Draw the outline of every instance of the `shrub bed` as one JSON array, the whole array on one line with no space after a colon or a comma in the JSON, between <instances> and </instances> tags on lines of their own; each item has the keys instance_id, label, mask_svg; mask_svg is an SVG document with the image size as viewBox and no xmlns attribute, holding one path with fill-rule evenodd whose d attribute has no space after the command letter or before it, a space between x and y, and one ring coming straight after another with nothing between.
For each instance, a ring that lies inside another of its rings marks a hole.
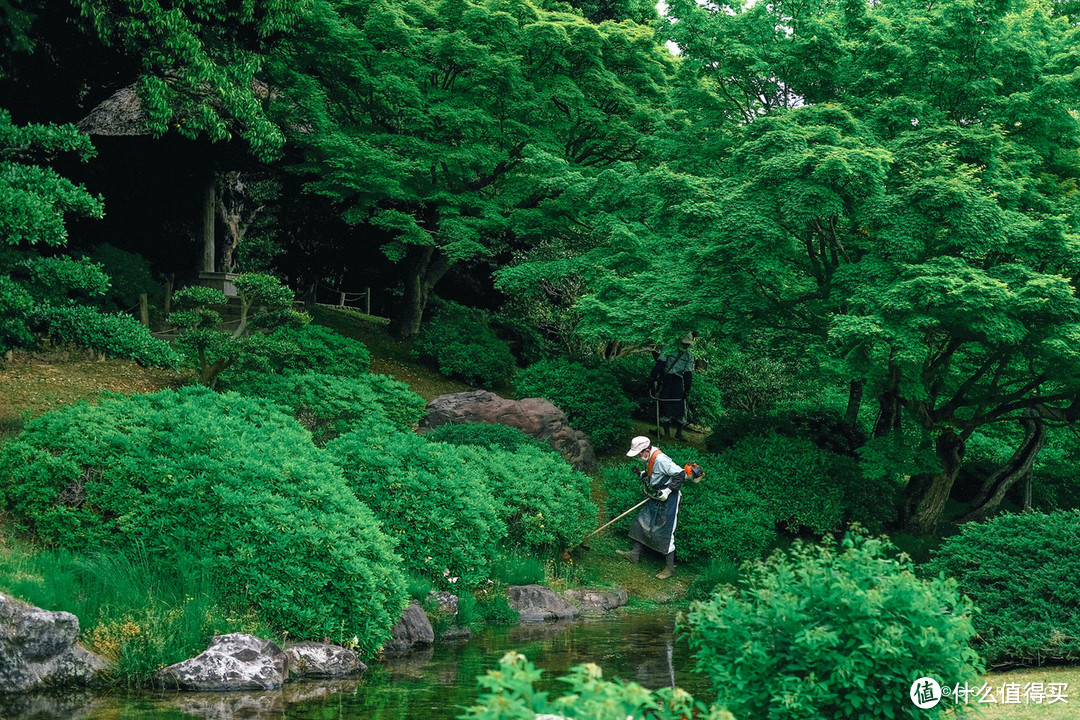
<instances>
[{"instance_id":1,"label":"shrub bed","mask_svg":"<svg viewBox=\"0 0 1080 720\"><path fill-rule=\"evenodd\" d=\"M960 533L944 541L926 568L932 574L942 573L957 580L961 590L974 600L982 612L975 616L976 647L991 664L1035 664L1080 660L1080 567L1080 509L1050 513L1003 514L986 522L964 524Z\"/></svg>"},{"instance_id":2,"label":"shrub bed","mask_svg":"<svg viewBox=\"0 0 1080 720\"><path fill-rule=\"evenodd\" d=\"M631 403L622 391L614 375L602 368L589 368L581 364L564 359L553 359L539 362L520 371L516 376L515 395L517 399L532 397L546 398L562 410L574 428L587 432L596 450L609 450L622 443L628 434L631 420Z\"/></svg>"},{"instance_id":3,"label":"shrub bed","mask_svg":"<svg viewBox=\"0 0 1080 720\"><path fill-rule=\"evenodd\" d=\"M413 343L412 352L415 357L432 361L442 374L491 390L506 385L512 376L515 366L515 358L506 342L500 339L486 322L483 313L446 301L440 303L433 318L422 326Z\"/></svg>"},{"instance_id":4,"label":"shrub bed","mask_svg":"<svg viewBox=\"0 0 1080 720\"><path fill-rule=\"evenodd\" d=\"M243 381L231 383L231 387L242 394L267 399L284 408L312 433L315 442L320 446L341 434L364 425L368 431L384 434L411 428L424 415L425 401L405 384L387 376L366 374L349 376L304 373L281 375L248 374Z\"/></svg>"},{"instance_id":5,"label":"shrub bed","mask_svg":"<svg viewBox=\"0 0 1080 720\"><path fill-rule=\"evenodd\" d=\"M836 720L842 718L911 718L944 717L954 709L950 701L924 711L913 705L908 693L915 680L926 676L950 683L981 685L982 662L969 643L974 634L971 616L975 609L952 580L916 578L912 564L885 541L848 534L839 546L797 543L788 553L778 552L750 567L744 590L723 585L709 601L693 603L683 626L689 637L698 670L710 676L719 700L738 717L767 717L774 720Z\"/></svg>"},{"instance_id":6,"label":"shrub bed","mask_svg":"<svg viewBox=\"0 0 1080 720\"><path fill-rule=\"evenodd\" d=\"M382 645L405 602L400 561L369 508L356 500L328 455L314 446L309 433L271 404L231 393L222 396L203 388L190 387L143 396L106 396L96 405L81 403L48 413L28 423L23 433L0 448L0 498L20 529L33 531L44 543L89 552L140 545L155 557L176 549L198 552L199 562L222 596L252 607L265 622L300 639L356 634L368 655Z\"/></svg>"},{"instance_id":7,"label":"shrub bed","mask_svg":"<svg viewBox=\"0 0 1080 720\"><path fill-rule=\"evenodd\" d=\"M430 443L415 434L398 432L382 435L365 432L352 432L331 441L326 448L342 467L350 487L358 497L373 509L383 528L397 543L407 569L414 574L429 579L444 590L458 582L465 587L475 587L488 578L501 540L506 536L506 528L482 474L468 459L465 449L442 443Z\"/></svg>"}]
</instances>

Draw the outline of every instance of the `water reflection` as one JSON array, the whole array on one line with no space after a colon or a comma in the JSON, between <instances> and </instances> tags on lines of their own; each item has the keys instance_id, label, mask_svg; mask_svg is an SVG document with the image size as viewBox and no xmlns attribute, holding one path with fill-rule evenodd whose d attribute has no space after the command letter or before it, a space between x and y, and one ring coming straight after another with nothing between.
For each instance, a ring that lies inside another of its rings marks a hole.
<instances>
[{"instance_id":1,"label":"water reflection","mask_svg":"<svg viewBox=\"0 0 1080 720\"><path fill-rule=\"evenodd\" d=\"M707 701L707 682L689 673L689 652L686 643L673 637L674 618L666 614L627 614L598 620L489 629L475 634L469 642L442 644L425 651L389 657L373 665L362 678L351 680L289 683L280 691L225 693L144 693L106 696L78 693L64 696L0 699L0 716L6 720L136 720L176 720L194 718L206 720L262 719L295 720L408 720L412 718L448 719L460 716L462 707L474 703L478 692L474 678L492 668L507 650L519 650L545 671L545 690L562 690L553 677L564 674L573 666L587 661L602 665L606 678L619 677L653 688L676 684Z\"/></svg>"}]
</instances>

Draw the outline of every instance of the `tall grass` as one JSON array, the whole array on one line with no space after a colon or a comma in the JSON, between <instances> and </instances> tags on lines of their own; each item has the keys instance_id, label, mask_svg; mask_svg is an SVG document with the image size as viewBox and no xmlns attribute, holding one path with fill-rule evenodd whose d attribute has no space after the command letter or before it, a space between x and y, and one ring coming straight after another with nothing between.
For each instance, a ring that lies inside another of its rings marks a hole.
<instances>
[{"instance_id":1,"label":"tall grass","mask_svg":"<svg viewBox=\"0 0 1080 720\"><path fill-rule=\"evenodd\" d=\"M0 589L43 609L68 611L80 619L81 641L96 652L116 662L116 680L130 686L146 684L157 670L167 665L184 660L204 650L213 635L234 632L247 632L269 638L274 634L252 614L232 607L215 595L210 577L196 559L175 551L166 560L150 556L139 547L126 552L78 555L64 549L39 549L10 542L0 550Z\"/></svg>"},{"instance_id":2,"label":"tall grass","mask_svg":"<svg viewBox=\"0 0 1080 720\"><path fill-rule=\"evenodd\" d=\"M512 552L496 559L491 568L491 579L497 583L501 582L509 586L535 584L543 583L545 579L545 563L534 555L527 555L517 552Z\"/></svg>"}]
</instances>

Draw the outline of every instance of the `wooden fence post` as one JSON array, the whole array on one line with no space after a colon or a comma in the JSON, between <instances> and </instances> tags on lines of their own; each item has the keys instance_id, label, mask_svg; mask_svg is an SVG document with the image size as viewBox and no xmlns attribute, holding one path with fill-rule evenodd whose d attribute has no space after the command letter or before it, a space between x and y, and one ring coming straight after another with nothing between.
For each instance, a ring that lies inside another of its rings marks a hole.
<instances>
[{"instance_id":1,"label":"wooden fence post","mask_svg":"<svg viewBox=\"0 0 1080 720\"><path fill-rule=\"evenodd\" d=\"M365 291L366 309L365 311L367 315L371 315L371 288L366 286Z\"/></svg>"},{"instance_id":2,"label":"wooden fence post","mask_svg":"<svg viewBox=\"0 0 1080 720\"><path fill-rule=\"evenodd\" d=\"M148 295L145 293L141 293L139 296L140 322L149 329L148 300Z\"/></svg>"},{"instance_id":3,"label":"wooden fence post","mask_svg":"<svg viewBox=\"0 0 1080 720\"><path fill-rule=\"evenodd\" d=\"M344 308L345 307L345 303L346 293L344 292L340 292L339 295L339 302L338 307Z\"/></svg>"}]
</instances>

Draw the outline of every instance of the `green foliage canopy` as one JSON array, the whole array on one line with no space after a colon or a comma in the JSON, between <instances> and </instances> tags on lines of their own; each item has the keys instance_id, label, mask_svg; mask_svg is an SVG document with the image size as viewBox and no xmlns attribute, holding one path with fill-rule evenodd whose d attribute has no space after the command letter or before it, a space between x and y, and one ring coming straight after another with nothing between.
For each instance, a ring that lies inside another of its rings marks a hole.
<instances>
[{"instance_id":1,"label":"green foliage canopy","mask_svg":"<svg viewBox=\"0 0 1080 720\"><path fill-rule=\"evenodd\" d=\"M685 111L680 133L663 136L672 159L591 200L593 211L608 216L606 243L581 255L503 272L503 286L516 291L540 277L582 276L591 291L578 302L583 331L598 338L659 340L689 329L751 339L767 331L783 346L793 347L858 401L864 388L879 410L874 436L894 436L894 453L876 455L868 474L912 477L905 517L918 530L934 525L964 457L964 441L986 423L1022 422L1033 428L1012 459L1004 481L971 506L972 518L992 509L1038 451L1043 423L1080 418L1076 277L1080 277L1080 125L1073 109L1080 105L1078 29L1042 6L980 5L957 0L926 6L901 0L865 5L814 0L810 4L758 3L728 11L678 0L669 4L668 36L682 49L680 74L673 92ZM927 473L915 458L937 455ZM905 436L904 423L921 429Z\"/></svg>"},{"instance_id":2,"label":"green foliage canopy","mask_svg":"<svg viewBox=\"0 0 1080 720\"><path fill-rule=\"evenodd\" d=\"M652 28L631 23L593 25L578 15L546 9L525 0L420 4L394 0L352 3L324 0L305 18L299 35L283 44L272 82L283 90L274 103L305 156L295 169L308 177L308 189L339 200L347 220L371 224L389 234L383 250L390 259L403 262L407 275L400 332L414 335L430 290L454 262L489 257L512 240L535 245L557 226L573 225L576 203L599 170L639 161L651 152L651 134L664 117L662 109L673 57L656 43Z\"/></svg>"},{"instance_id":3,"label":"green foliage canopy","mask_svg":"<svg viewBox=\"0 0 1080 720\"><path fill-rule=\"evenodd\" d=\"M74 155L85 161L95 154L88 137L69 125L14 124L8 111L0 108L0 350L32 346L40 333L62 343L73 343L104 353L133 358L144 364L169 365L176 360L174 352L130 316L108 315L81 304L103 295L109 287L109 278L95 262L47 253L67 243L66 220L72 217L100 218L104 211L101 198L63 177L50 166L60 155Z\"/></svg>"}]
</instances>

